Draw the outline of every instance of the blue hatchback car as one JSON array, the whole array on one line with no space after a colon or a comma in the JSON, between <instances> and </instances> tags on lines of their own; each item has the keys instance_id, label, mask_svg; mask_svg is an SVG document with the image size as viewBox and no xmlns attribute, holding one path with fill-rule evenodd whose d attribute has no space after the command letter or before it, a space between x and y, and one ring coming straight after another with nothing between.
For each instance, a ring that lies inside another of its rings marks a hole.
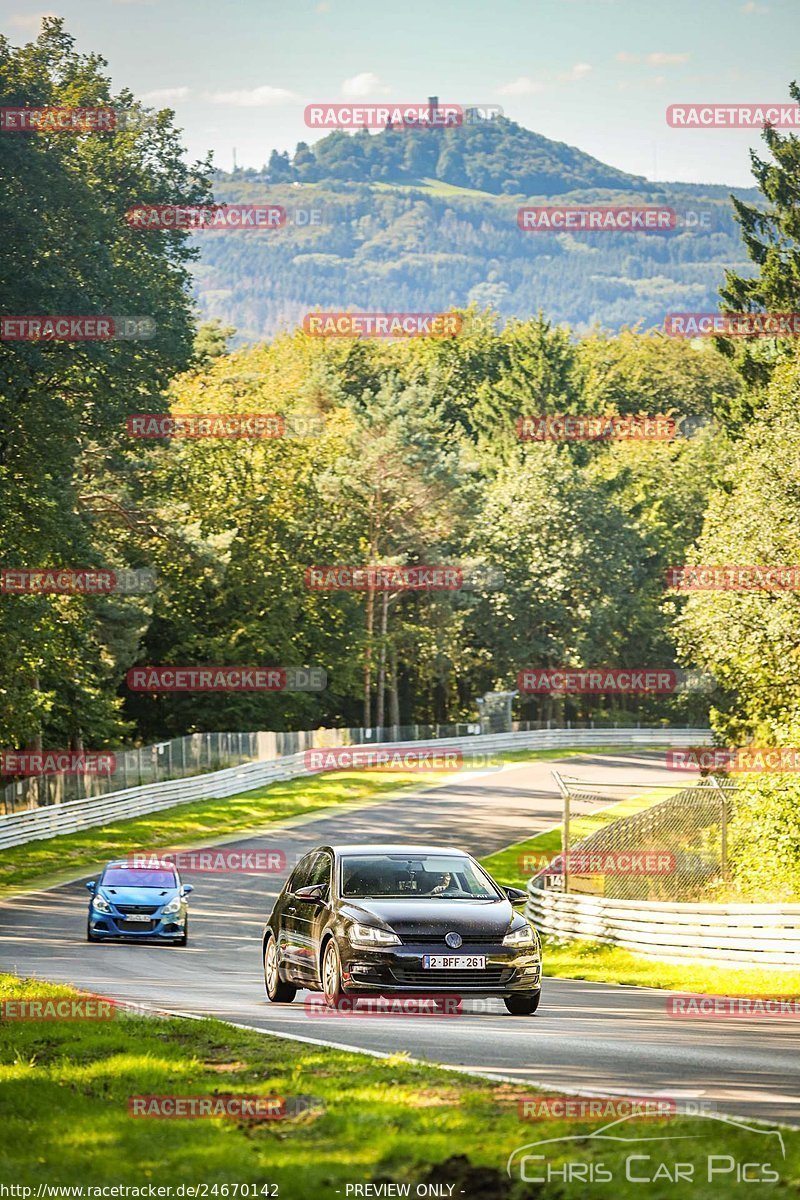
<instances>
[{"instance_id":1,"label":"blue hatchback car","mask_svg":"<svg viewBox=\"0 0 800 1200\"><path fill-rule=\"evenodd\" d=\"M182 885L177 869L171 862L165 862L147 866L137 866L123 860L108 862L99 879L87 882L86 887L92 894L88 913L87 940L91 942L114 939L134 941L157 940L184 946L188 943L188 912L186 897L193 889L191 885Z\"/></svg>"}]
</instances>

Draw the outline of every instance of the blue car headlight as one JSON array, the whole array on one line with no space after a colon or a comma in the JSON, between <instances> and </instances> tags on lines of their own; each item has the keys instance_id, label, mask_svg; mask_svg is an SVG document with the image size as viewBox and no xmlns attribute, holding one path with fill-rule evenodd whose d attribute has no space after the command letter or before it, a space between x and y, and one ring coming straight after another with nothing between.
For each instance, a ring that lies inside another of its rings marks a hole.
<instances>
[{"instance_id":1,"label":"blue car headlight","mask_svg":"<svg viewBox=\"0 0 800 1200\"><path fill-rule=\"evenodd\" d=\"M107 914L112 912L112 907L106 899L101 895L95 895L92 901L92 907L97 911L101 913Z\"/></svg>"},{"instance_id":2,"label":"blue car headlight","mask_svg":"<svg viewBox=\"0 0 800 1200\"><path fill-rule=\"evenodd\" d=\"M166 916L176 914L180 911L181 905L181 898L179 894L162 909L162 915Z\"/></svg>"}]
</instances>

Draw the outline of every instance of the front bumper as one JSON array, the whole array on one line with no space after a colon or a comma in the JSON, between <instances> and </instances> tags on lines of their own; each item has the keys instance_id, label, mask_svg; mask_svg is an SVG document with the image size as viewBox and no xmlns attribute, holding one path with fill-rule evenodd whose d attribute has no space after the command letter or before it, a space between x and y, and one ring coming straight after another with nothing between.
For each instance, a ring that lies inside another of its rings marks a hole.
<instances>
[{"instance_id":1,"label":"front bumper","mask_svg":"<svg viewBox=\"0 0 800 1200\"><path fill-rule=\"evenodd\" d=\"M428 993L434 994L449 993L478 996L507 996L538 991L541 986L541 956L536 948L504 947L496 943L470 944L455 952L440 944L405 943L399 946L377 949L360 949L343 939L339 941L343 985L347 993L413 994ZM476 969L432 969L423 967L423 957L430 954L456 956L465 959L474 955L485 955L485 967Z\"/></svg>"},{"instance_id":2,"label":"front bumper","mask_svg":"<svg viewBox=\"0 0 800 1200\"><path fill-rule=\"evenodd\" d=\"M137 929L136 924L126 919L124 914L95 912L92 908L89 914L89 929L93 937L107 939L138 941L153 940L163 940L172 941L181 939L185 936L186 913L171 914L165 917L156 916L145 925Z\"/></svg>"}]
</instances>

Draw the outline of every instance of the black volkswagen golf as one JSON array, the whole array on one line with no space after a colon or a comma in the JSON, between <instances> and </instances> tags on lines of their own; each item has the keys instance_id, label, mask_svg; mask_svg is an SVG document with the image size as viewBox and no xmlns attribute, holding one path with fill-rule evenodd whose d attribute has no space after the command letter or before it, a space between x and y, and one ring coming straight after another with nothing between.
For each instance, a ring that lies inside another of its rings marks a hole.
<instances>
[{"instance_id":1,"label":"black volkswagen golf","mask_svg":"<svg viewBox=\"0 0 800 1200\"><path fill-rule=\"evenodd\" d=\"M541 982L541 942L533 926L511 906L526 898L522 890L498 886L471 856L454 848L407 845L342 845L318 847L301 858L280 894L264 928L262 945L266 993L272 1003L291 1003L300 987L323 992L329 1005L336 1004L341 996L441 993L502 997L510 1014L531 1015L539 1006Z\"/></svg>"}]
</instances>

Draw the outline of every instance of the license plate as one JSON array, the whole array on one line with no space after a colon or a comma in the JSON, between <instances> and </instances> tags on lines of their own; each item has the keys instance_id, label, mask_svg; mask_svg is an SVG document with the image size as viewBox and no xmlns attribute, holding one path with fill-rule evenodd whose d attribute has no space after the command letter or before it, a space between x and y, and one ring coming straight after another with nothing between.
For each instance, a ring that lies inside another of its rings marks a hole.
<instances>
[{"instance_id":1,"label":"license plate","mask_svg":"<svg viewBox=\"0 0 800 1200\"><path fill-rule=\"evenodd\" d=\"M123 918L129 922L136 922L149 923L152 919L150 916L142 914L128 914Z\"/></svg>"},{"instance_id":2,"label":"license plate","mask_svg":"<svg viewBox=\"0 0 800 1200\"><path fill-rule=\"evenodd\" d=\"M457 969L476 970L485 969L486 963L486 955L423 955L423 969Z\"/></svg>"}]
</instances>

